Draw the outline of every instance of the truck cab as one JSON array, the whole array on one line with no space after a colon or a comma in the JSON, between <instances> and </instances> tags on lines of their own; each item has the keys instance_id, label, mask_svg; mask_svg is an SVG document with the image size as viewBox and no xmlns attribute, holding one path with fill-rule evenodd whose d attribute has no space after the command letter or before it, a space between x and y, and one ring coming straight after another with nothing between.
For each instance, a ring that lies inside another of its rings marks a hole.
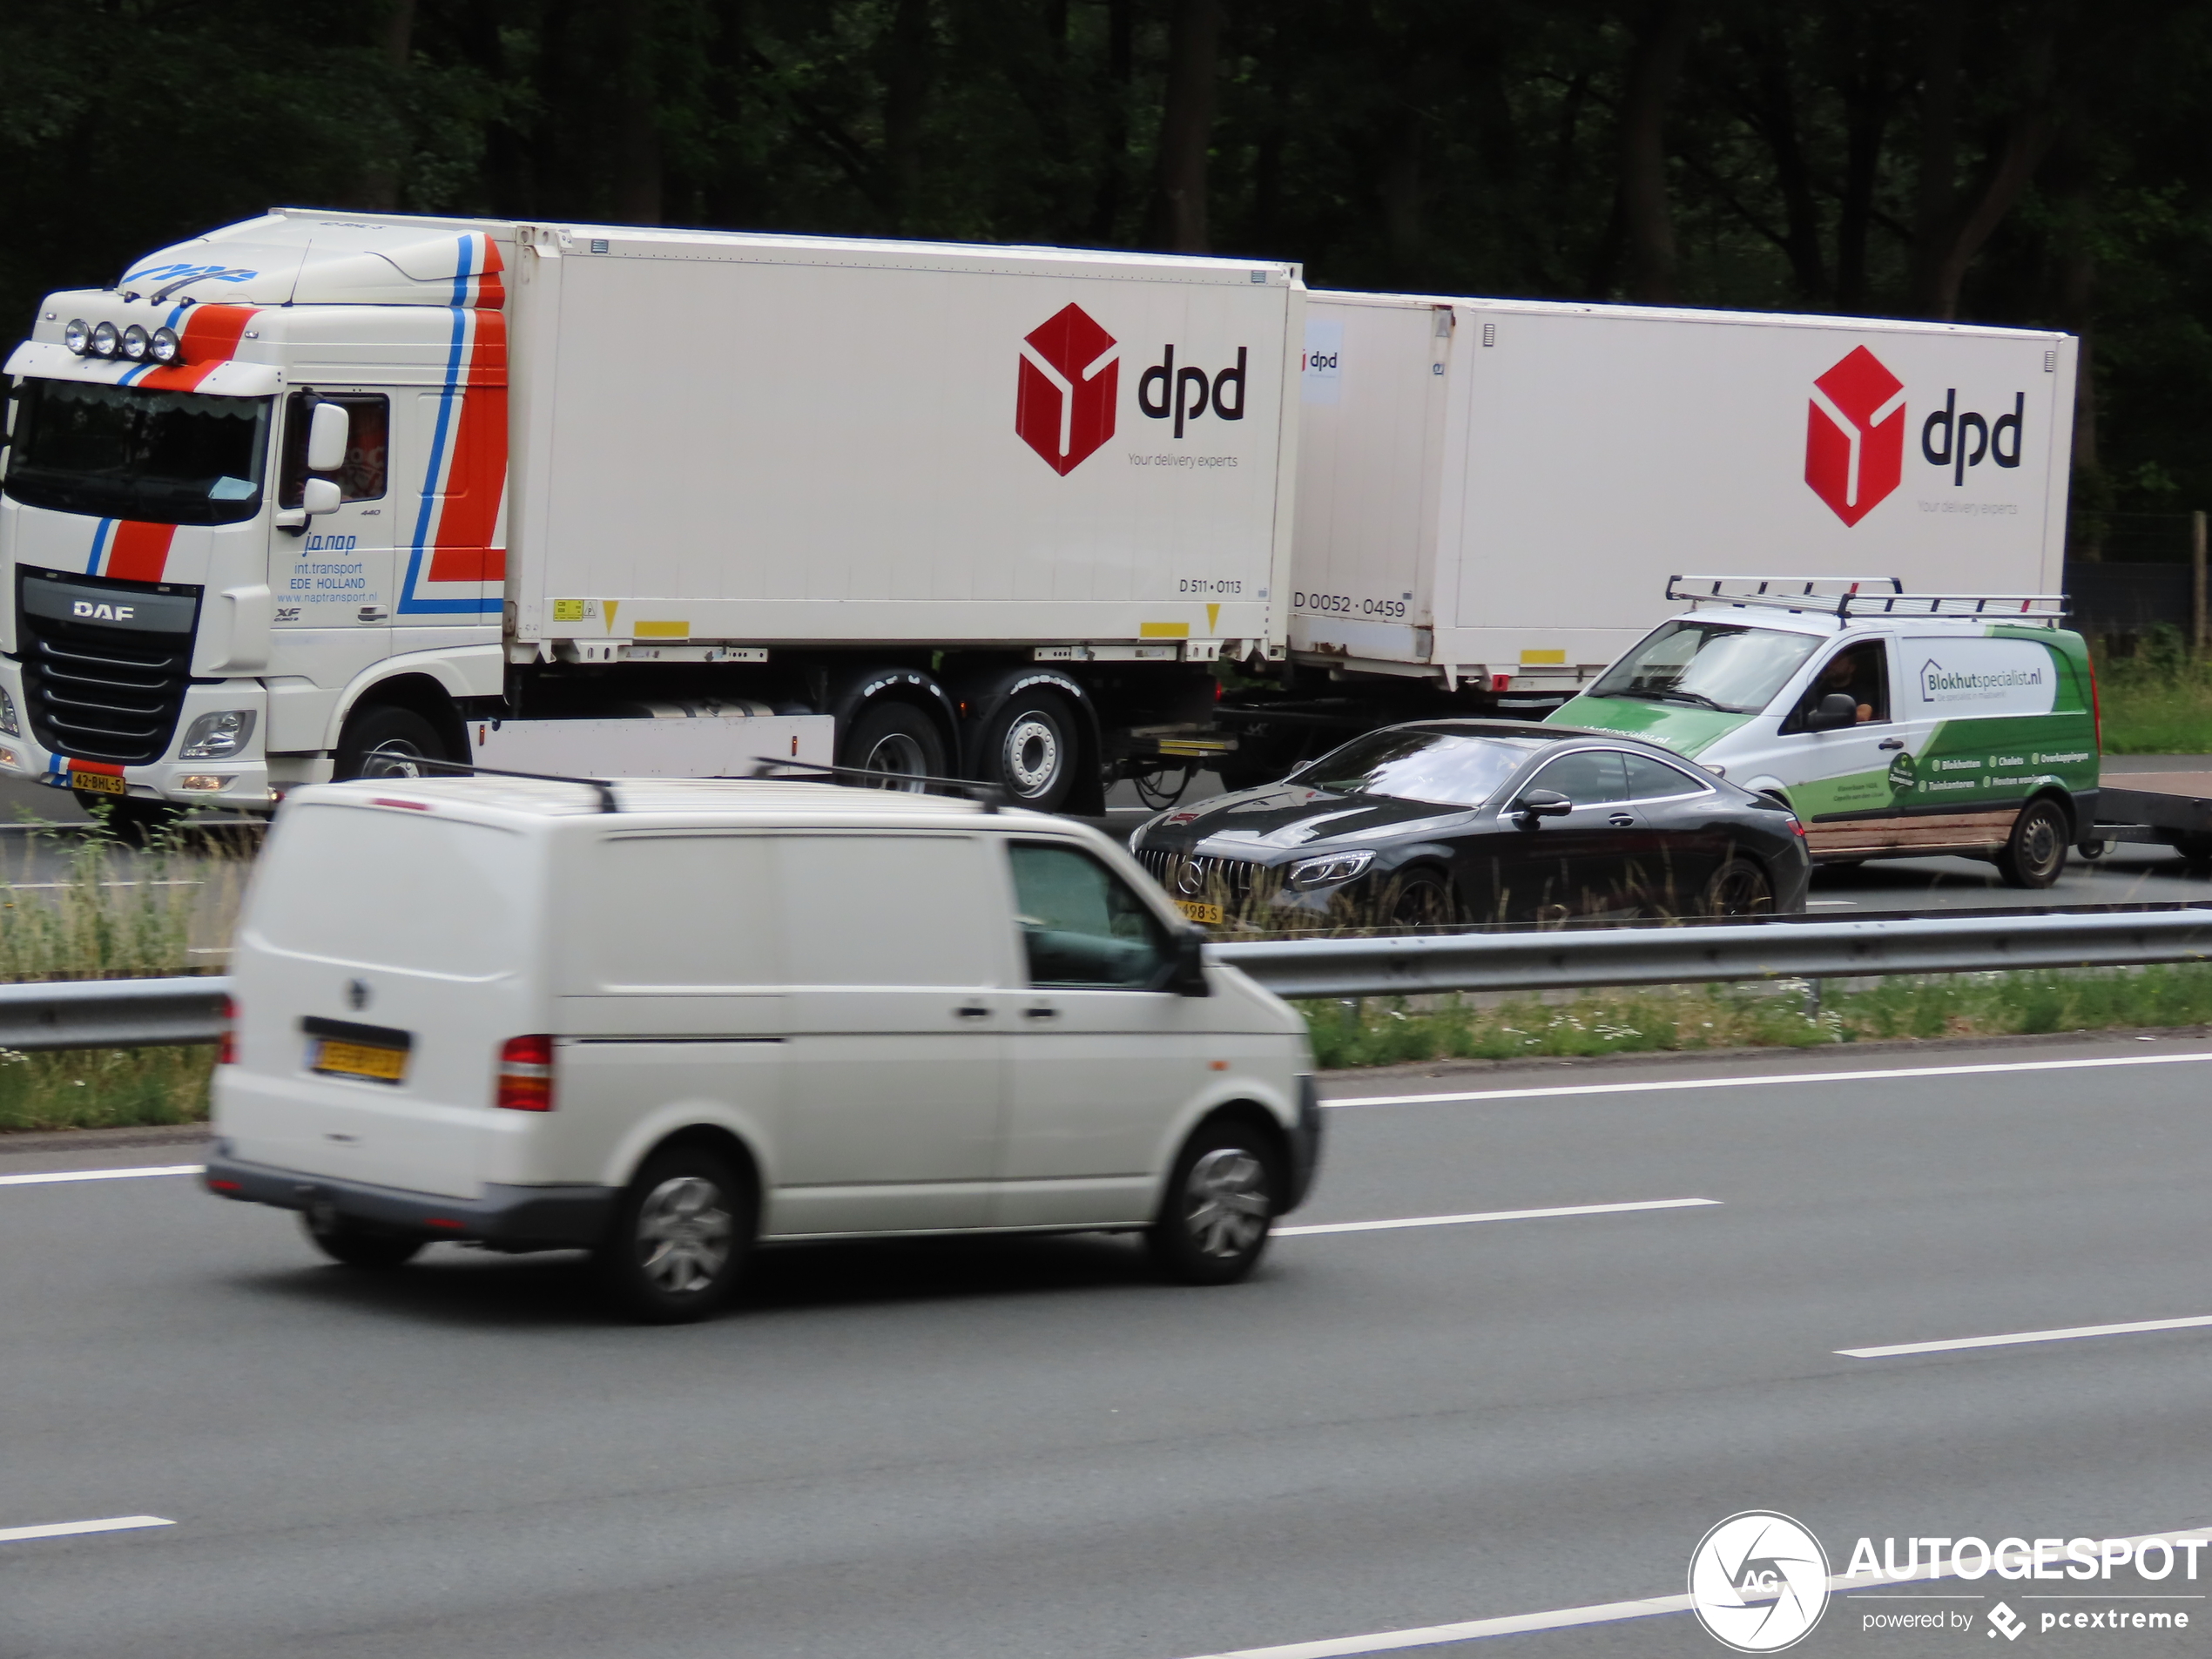
<instances>
[{"instance_id":1,"label":"truck cab","mask_svg":"<svg viewBox=\"0 0 2212 1659\"><path fill-rule=\"evenodd\" d=\"M264 809L286 789L429 746L458 754L455 715L502 691L507 366L502 250L482 228L415 220L406 239L378 226L274 215L138 261L112 289L55 293L5 366L14 382L0 517L0 770L139 807L170 801Z\"/></svg>"}]
</instances>

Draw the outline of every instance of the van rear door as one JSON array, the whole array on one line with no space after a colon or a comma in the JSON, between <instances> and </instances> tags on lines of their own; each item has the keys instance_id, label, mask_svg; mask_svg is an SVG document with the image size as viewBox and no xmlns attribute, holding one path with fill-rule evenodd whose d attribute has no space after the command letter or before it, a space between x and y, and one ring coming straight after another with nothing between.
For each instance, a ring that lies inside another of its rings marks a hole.
<instances>
[{"instance_id":1,"label":"van rear door","mask_svg":"<svg viewBox=\"0 0 2212 1659\"><path fill-rule=\"evenodd\" d=\"M239 1159L412 1192L471 1197L486 1177L491 1138L513 1125L492 1104L499 1049L506 1038L544 1028L526 981L538 837L450 816L436 806L314 801L290 805L273 828L255 875L233 963L239 1035L238 1063L220 1074L216 1125Z\"/></svg>"}]
</instances>

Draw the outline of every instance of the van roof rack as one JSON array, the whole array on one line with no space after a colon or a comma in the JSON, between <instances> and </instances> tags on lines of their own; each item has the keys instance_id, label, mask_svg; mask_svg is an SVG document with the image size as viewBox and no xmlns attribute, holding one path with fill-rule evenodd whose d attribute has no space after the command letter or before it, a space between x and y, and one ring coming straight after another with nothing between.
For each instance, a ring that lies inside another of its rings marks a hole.
<instances>
[{"instance_id":1,"label":"van roof rack","mask_svg":"<svg viewBox=\"0 0 2212 1659\"><path fill-rule=\"evenodd\" d=\"M597 778L554 774L489 767L472 762L449 760L416 756L410 764L445 772L577 785L596 790L600 800L599 811L604 813L617 813L620 808L612 780Z\"/></svg>"},{"instance_id":2,"label":"van roof rack","mask_svg":"<svg viewBox=\"0 0 2212 1659\"><path fill-rule=\"evenodd\" d=\"M920 784L936 789L957 792L979 803L986 813L996 813L1004 803L1004 792L998 786L979 780L884 771L857 766L828 765L791 759L759 758L747 778L757 779L786 776L793 772L811 774L833 780L852 778L880 779L892 784Z\"/></svg>"},{"instance_id":3,"label":"van roof rack","mask_svg":"<svg viewBox=\"0 0 2212 1659\"><path fill-rule=\"evenodd\" d=\"M2067 612L2063 594L1907 593L1900 578L1891 577L1768 577L1676 574L1669 577L1666 594L1668 600L1742 606L1751 605L1832 615L1841 618L1882 617L2006 620L2056 624Z\"/></svg>"}]
</instances>

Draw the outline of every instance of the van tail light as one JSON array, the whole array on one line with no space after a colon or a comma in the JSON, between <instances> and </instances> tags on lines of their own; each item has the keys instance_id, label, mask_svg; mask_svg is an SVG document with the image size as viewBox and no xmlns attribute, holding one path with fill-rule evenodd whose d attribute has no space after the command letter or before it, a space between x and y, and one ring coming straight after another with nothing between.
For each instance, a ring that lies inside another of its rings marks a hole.
<instances>
[{"instance_id":1,"label":"van tail light","mask_svg":"<svg viewBox=\"0 0 2212 1659\"><path fill-rule=\"evenodd\" d=\"M495 1104L501 1109L543 1112L553 1109L553 1038L541 1034L507 1040L501 1051Z\"/></svg>"},{"instance_id":2,"label":"van tail light","mask_svg":"<svg viewBox=\"0 0 2212 1659\"><path fill-rule=\"evenodd\" d=\"M220 1065L232 1065L237 1062L236 1041L237 1007L233 998L226 994L220 999L219 1015L222 1024L217 1063Z\"/></svg>"}]
</instances>

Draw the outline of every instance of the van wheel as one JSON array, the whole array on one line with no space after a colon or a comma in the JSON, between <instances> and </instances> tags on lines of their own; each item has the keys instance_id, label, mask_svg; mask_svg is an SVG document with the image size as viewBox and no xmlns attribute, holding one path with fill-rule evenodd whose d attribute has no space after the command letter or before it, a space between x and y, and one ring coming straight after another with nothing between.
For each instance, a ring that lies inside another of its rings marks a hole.
<instances>
[{"instance_id":1,"label":"van wheel","mask_svg":"<svg viewBox=\"0 0 2212 1659\"><path fill-rule=\"evenodd\" d=\"M1764 916L1774 913L1774 895L1771 884L1762 867L1749 859L1733 856L1719 867L1707 881L1702 899L1702 913L1709 917Z\"/></svg>"},{"instance_id":2,"label":"van wheel","mask_svg":"<svg viewBox=\"0 0 2212 1659\"><path fill-rule=\"evenodd\" d=\"M631 1317L644 1323L679 1323L702 1318L721 1306L734 1287L754 1237L754 1206L750 1190L722 1157L705 1149L678 1147L651 1157L623 1194L607 1238L595 1254L595 1268L618 1305Z\"/></svg>"},{"instance_id":3,"label":"van wheel","mask_svg":"<svg viewBox=\"0 0 2212 1659\"><path fill-rule=\"evenodd\" d=\"M1057 812L1073 788L1078 759L1075 722L1064 699L1048 691L1025 691L1016 695L982 727L976 750L986 780L1002 789L1010 803L1040 812Z\"/></svg>"},{"instance_id":4,"label":"van wheel","mask_svg":"<svg viewBox=\"0 0 2212 1659\"><path fill-rule=\"evenodd\" d=\"M428 721L408 709L378 705L358 712L348 720L340 739L334 770L334 779L416 778L444 774L444 768L421 766L421 760L448 760L446 745Z\"/></svg>"},{"instance_id":5,"label":"van wheel","mask_svg":"<svg viewBox=\"0 0 2212 1659\"><path fill-rule=\"evenodd\" d=\"M2030 801L2017 818L2008 840L1994 862L2005 884L2018 888L2039 889L2051 887L2063 871L2067 859L2069 828L2065 813L2054 802L2047 799Z\"/></svg>"},{"instance_id":6,"label":"van wheel","mask_svg":"<svg viewBox=\"0 0 2212 1659\"><path fill-rule=\"evenodd\" d=\"M335 1262L355 1268L387 1271L398 1268L412 1259L428 1241L419 1237L368 1227L347 1218L308 1211L301 1215L302 1226L312 1244Z\"/></svg>"},{"instance_id":7,"label":"van wheel","mask_svg":"<svg viewBox=\"0 0 2212 1659\"><path fill-rule=\"evenodd\" d=\"M914 706L896 701L881 701L867 707L853 719L840 746L840 765L857 770L892 776L845 779L869 786L923 792L927 787L918 779L948 774L943 740L931 718ZM902 778L917 779L913 782L893 781Z\"/></svg>"},{"instance_id":8,"label":"van wheel","mask_svg":"<svg viewBox=\"0 0 2212 1659\"><path fill-rule=\"evenodd\" d=\"M1166 1277L1185 1284L1219 1285L1246 1278L1265 1249L1282 1184L1275 1155L1264 1136L1238 1121L1217 1120L1200 1126L1186 1143L1171 1171L1160 1213L1146 1236L1154 1263Z\"/></svg>"}]
</instances>

